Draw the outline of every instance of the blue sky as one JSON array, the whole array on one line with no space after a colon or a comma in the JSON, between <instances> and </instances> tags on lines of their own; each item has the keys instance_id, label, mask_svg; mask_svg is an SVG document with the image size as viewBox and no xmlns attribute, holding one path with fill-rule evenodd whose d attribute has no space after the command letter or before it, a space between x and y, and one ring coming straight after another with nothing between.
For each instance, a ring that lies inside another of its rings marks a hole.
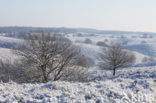
<instances>
[{"instance_id":1,"label":"blue sky","mask_svg":"<svg viewBox=\"0 0 156 103\"><path fill-rule=\"evenodd\" d=\"M79 27L88 28L92 28L106 30L119 30L140 31L147 31L156 32L156 0L0 0L0 26L27 26L48 27L72 27L76 28Z\"/></svg>"}]
</instances>

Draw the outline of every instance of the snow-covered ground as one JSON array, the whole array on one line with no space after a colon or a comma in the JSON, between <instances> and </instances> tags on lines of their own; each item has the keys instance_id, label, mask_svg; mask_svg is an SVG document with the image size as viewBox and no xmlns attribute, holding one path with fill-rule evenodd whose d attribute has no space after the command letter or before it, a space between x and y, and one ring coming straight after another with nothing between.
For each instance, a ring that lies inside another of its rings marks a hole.
<instances>
[{"instance_id":1,"label":"snow-covered ground","mask_svg":"<svg viewBox=\"0 0 156 103\"><path fill-rule=\"evenodd\" d=\"M146 68L134 68L122 70L118 70L117 75L115 76L110 78L110 77L104 80L85 83L73 82L67 82L63 81L51 82L44 84L43 83L39 84L17 84L13 82L7 83L0 83L0 102L3 103L155 103L156 101L156 67L150 67Z\"/></svg>"}]
</instances>

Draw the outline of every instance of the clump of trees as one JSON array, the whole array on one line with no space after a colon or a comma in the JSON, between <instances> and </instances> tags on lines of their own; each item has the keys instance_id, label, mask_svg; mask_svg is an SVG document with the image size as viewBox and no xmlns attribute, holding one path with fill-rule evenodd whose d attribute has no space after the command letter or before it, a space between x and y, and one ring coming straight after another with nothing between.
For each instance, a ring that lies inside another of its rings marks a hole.
<instances>
[{"instance_id":1,"label":"clump of trees","mask_svg":"<svg viewBox=\"0 0 156 103\"><path fill-rule=\"evenodd\" d=\"M132 65L135 63L135 57L133 53L129 51L124 50L122 45L117 43L111 43L111 45L109 47L105 48L102 49L103 53L100 54L100 56L101 60L99 64L100 68L104 69L113 70L113 75L117 74L116 73L116 70L119 68L121 68Z\"/></svg>"},{"instance_id":2,"label":"clump of trees","mask_svg":"<svg viewBox=\"0 0 156 103\"><path fill-rule=\"evenodd\" d=\"M76 76L79 81L84 81L84 78L78 78L78 77L82 77L82 74L86 74L87 72L87 67L86 67L82 65L77 65L75 62L75 61L79 56L80 49L72 44L72 42L66 38L60 35L47 33L43 32L41 32L37 34L33 34L31 33L24 38L24 43L20 46L19 46L18 50L15 51L15 53L21 56L22 60L23 67L32 79L31 78L32 81L43 82L47 82L50 80L54 81L61 80L65 80L70 79L71 81L71 76L73 79L75 75ZM74 73L77 73L77 75L76 74Z\"/></svg>"}]
</instances>

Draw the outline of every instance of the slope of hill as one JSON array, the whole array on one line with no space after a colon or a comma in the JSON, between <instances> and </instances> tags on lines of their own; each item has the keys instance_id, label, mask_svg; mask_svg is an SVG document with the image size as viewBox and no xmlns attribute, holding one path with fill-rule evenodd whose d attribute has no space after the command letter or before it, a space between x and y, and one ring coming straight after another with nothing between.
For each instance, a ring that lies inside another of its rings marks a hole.
<instances>
[{"instance_id":1,"label":"slope of hill","mask_svg":"<svg viewBox=\"0 0 156 103\"><path fill-rule=\"evenodd\" d=\"M100 57L99 58L99 53L102 53L102 50L100 46L89 44L81 43L77 43L75 44L81 47L81 49L82 53L81 51L82 54L91 58L96 62L98 62ZM141 64L143 59L143 58L148 57L146 58L151 58L147 55L145 55L141 53L136 51L132 51L136 57L136 63L134 64Z\"/></svg>"}]
</instances>

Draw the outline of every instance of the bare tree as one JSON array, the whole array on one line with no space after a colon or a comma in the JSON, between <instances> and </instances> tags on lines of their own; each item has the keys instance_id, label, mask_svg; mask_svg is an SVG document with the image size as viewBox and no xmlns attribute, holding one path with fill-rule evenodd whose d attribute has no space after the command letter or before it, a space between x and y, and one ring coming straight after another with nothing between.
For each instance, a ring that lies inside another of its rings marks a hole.
<instances>
[{"instance_id":1,"label":"bare tree","mask_svg":"<svg viewBox=\"0 0 156 103\"><path fill-rule=\"evenodd\" d=\"M16 52L17 54L21 56L23 60L22 60L25 65L26 69L27 67L30 74L32 73L32 78L35 78L40 79L44 82L48 82L51 79L55 81L61 79L62 75L63 77L64 75L63 71L68 68L72 66L73 59L75 58L79 51L74 45L72 45L71 41L67 39L60 35L53 34L42 32L38 32L40 33L34 34L31 33L25 37L24 42L25 40L24 44L21 45Z\"/></svg>"},{"instance_id":2,"label":"bare tree","mask_svg":"<svg viewBox=\"0 0 156 103\"><path fill-rule=\"evenodd\" d=\"M134 57L133 53L130 52L123 49L123 48L120 44L116 43L112 43L108 48L103 48L102 50L103 52L100 57L101 57L101 61L99 66L104 69L114 70L113 71L113 75L115 75L116 69L119 68L120 68L132 65L135 63L135 55Z\"/></svg>"}]
</instances>

